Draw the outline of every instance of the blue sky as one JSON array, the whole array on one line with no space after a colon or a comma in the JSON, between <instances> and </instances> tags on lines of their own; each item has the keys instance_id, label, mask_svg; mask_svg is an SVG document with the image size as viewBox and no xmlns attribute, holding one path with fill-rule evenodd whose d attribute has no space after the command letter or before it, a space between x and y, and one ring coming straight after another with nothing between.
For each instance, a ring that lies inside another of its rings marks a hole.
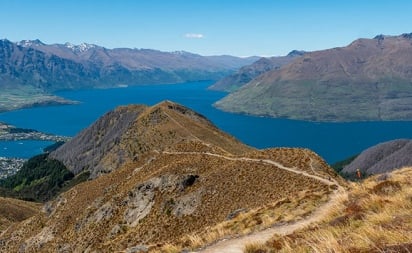
<instances>
[{"instance_id":1,"label":"blue sky","mask_svg":"<svg viewBox=\"0 0 412 253\"><path fill-rule=\"evenodd\" d=\"M215 55L228 54L240 56L261 55L259 56L284 55L294 49L311 51L346 45L357 38L371 38L378 34L395 35L412 32L412 0L347 0L343 1L327 0L153 0L69 0L65 1L55 0L0 0L0 38L6 38L12 41L19 41L25 39L39 39L48 44L70 42L76 44L84 42L96 44L110 48L122 47L158 49L164 51L174 51L183 50L206 55Z\"/></svg>"}]
</instances>

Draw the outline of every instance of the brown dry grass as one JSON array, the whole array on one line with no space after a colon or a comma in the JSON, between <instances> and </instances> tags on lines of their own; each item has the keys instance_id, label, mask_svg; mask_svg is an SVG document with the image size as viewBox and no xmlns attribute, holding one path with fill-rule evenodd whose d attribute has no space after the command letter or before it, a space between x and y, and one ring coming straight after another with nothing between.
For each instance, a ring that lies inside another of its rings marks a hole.
<instances>
[{"instance_id":1,"label":"brown dry grass","mask_svg":"<svg viewBox=\"0 0 412 253\"><path fill-rule=\"evenodd\" d=\"M1 232L13 223L22 221L40 212L41 204L13 199L0 197L0 232Z\"/></svg>"},{"instance_id":2,"label":"brown dry grass","mask_svg":"<svg viewBox=\"0 0 412 253\"><path fill-rule=\"evenodd\" d=\"M362 184L352 183L348 199L345 203L343 211L336 211L323 223L284 237L276 236L265 245L265 251L259 252L366 252L411 252L412 248L412 184L410 180L412 176L412 168L405 168L391 173L388 179L384 181L379 180L379 175L366 180Z\"/></svg>"},{"instance_id":3,"label":"brown dry grass","mask_svg":"<svg viewBox=\"0 0 412 253\"><path fill-rule=\"evenodd\" d=\"M338 181L339 184L343 186L347 184L342 178L338 177L336 172L318 155L312 151L308 149L304 148L271 148L260 151L248 153L248 156L259 159L270 159L274 161L279 161L283 165L287 167L293 168L307 172L309 174L317 175L326 178L332 178Z\"/></svg>"},{"instance_id":4,"label":"brown dry grass","mask_svg":"<svg viewBox=\"0 0 412 253\"><path fill-rule=\"evenodd\" d=\"M4 237L9 243L5 249L17 250L21 242L31 237L37 238L45 226L50 229L51 241L41 242L44 249L55 250L63 245L71 245L71 251L81 251L90 248L100 251L118 251L138 245L150 245L158 249L165 247L164 251L173 252L174 247L195 247L229 235L243 234L270 226L271 224L303 218L325 200L331 189L317 180L277 168L269 164L243 160L235 161L202 153L191 154L150 152L140 157L139 162L130 164L120 169L91 181L80 184L65 193L52 204L53 213L48 217L42 214ZM123 201L136 186L151 179L169 175L186 175L191 174L200 176L194 185L184 190L156 190L154 204L151 212L134 227L128 226L123 219L126 208ZM165 206L169 201L194 192L201 192L201 203L193 214L178 217L167 212ZM107 218L97 220L93 218L104 205L112 206ZM229 215L239 209L244 209L248 211L230 220L226 220ZM26 250L34 252L39 249L34 244ZM111 232L116 226L120 228L112 237ZM185 144L179 143L177 151L183 149ZM193 147L192 141L186 144Z\"/></svg>"},{"instance_id":5,"label":"brown dry grass","mask_svg":"<svg viewBox=\"0 0 412 253\"><path fill-rule=\"evenodd\" d=\"M266 204L258 208L245 212L241 212L232 219L223 222L211 227L206 227L204 230L194 234L186 235L177 243L182 248L188 248L195 249L212 243L220 239L225 238L244 235L270 227L276 224L283 224L300 220L306 217L315 210L320 205L328 200L328 196L331 191L328 187L324 186L317 189L307 190L303 191L270 204Z\"/></svg>"},{"instance_id":6,"label":"brown dry grass","mask_svg":"<svg viewBox=\"0 0 412 253\"><path fill-rule=\"evenodd\" d=\"M330 173L330 168L315 153L302 149L279 149L258 151L243 144L218 129L201 116L181 106L169 102L165 102L143 111L120 138L111 150L107 150L99 164L103 165L105 173L93 180L82 183L64 193L48 205L48 212L39 214L0 237L0 241L7 242L4 246L0 244L0 250L15 252L24 244L26 252L57 251L63 247L74 252L92 251L105 252L116 252L139 245L146 245L173 253L178 247L192 247L210 242L225 236L243 234L270 226L275 223L290 221L303 218L324 202L331 189L319 180L286 170L269 163L263 163L255 159L270 159L286 166L296 167L308 173L320 175L324 178L336 176ZM154 185L148 191L153 196L150 200L150 205L145 205L138 201L131 203L130 196L136 196L139 188ZM150 210L143 217L130 222L126 217L129 211L136 213L139 205ZM188 187L182 187L182 179L190 175L196 176L196 181ZM176 214L178 200L184 208L194 206L192 212ZM238 210L247 210L232 219L226 218ZM120 168L110 167L121 163L126 163ZM190 200L185 203L182 199Z\"/></svg>"}]
</instances>

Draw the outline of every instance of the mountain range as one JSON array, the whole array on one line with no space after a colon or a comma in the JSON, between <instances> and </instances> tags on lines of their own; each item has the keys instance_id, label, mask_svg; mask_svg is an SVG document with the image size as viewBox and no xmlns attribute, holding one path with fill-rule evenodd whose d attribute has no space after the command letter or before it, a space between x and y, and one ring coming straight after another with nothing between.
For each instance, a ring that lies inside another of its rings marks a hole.
<instances>
[{"instance_id":1,"label":"mountain range","mask_svg":"<svg viewBox=\"0 0 412 253\"><path fill-rule=\"evenodd\" d=\"M236 72L219 80L208 88L212 90L217 90L231 92L235 91L255 78L264 73L269 71L278 69L284 65L289 63L296 58L301 56L305 54L305 51L292 50L289 54L285 56L273 57L263 57L250 65L245 66L241 68Z\"/></svg>"},{"instance_id":2,"label":"mountain range","mask_svg":"<svg viewBox=\"0 0 412 253\"><path fill-rule=\"evenodd\" d=\"M360 121L383 120L412 120L412 34L403 34L399 36L389 36L379 35L372 39L357 39L348 46L306 53L280 68L267 71L252 80L241 88L214 104L222 110L233 112L314 121Z\"/></svg>"},{"instance_id":3,"label":"mountain range","mask_svg":"<svg viewBox=\"0 0 412 253\"><path fill-rule=\"evenodd\" d=\"M74 45L70 43L49 45L37 40L26 40L16 43L4 39L0 41L0 87L3 93L0 97L0 110L13 109L26 106L23 100L22 104L15 102L20 98L25 98L29 105L37 103L47 104L49 102L68 103L52 96L40 97L34 100L30 98L39 94L46 94L54 91L68 89L103 88L131 85L177 83L201 80L216 80L235 71L240 67L256 61L258 57L243 58L225 55L221 56L203 56L182 51L174 52L164 52L148 49L139 49L121 48L109 49L91 44Z\"/></svg>"}]
</instances>

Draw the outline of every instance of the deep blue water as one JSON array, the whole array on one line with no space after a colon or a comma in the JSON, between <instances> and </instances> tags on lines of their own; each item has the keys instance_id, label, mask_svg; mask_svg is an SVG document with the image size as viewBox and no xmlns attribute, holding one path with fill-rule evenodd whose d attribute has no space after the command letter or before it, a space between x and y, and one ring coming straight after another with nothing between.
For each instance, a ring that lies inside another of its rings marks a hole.
<instances>
[{"instance_id":1,"label":"deep blue water","mask_svg":"<svg viewBox=\"0 0 412 253\"><path fill-rule=\"evenodd\" d=\"M344 159L380 142L401 138L412 138L412 122L363 122L341 123L319 123L282 119L266 118L226 113L216 109L211 105L226 93L206 90L211 82L191 82L193 83L167 85L141 86L100 90L88 90L60 92L56 94L69 99L80 101L79 105L56 106L33 108L4 113L0 113L0 120L20 127L34 129L55 134L72 136L89 125L106 112L118 106L132 103L153 105L165 99L171 100L187 106L204 115L220 128L236 137L245 143L258 148L279 147L306 147L315 151L331 163ZM34 143L32 149L30 143L26 143L13 151L9 148L7 153L0 147L0 156L9 156L20 157L31 152L36 155L38 143Z\"/></svg>"},{"instance_id":2,"label":"deep blue water","mask_svg":"<svg viewBox=\"0 0 412 253\"><path fill-rule=\"evenodd\" d=\"M43 148L46 146L53 144L53 142L47 141L38 141L28 140L25 140L21 141L0 141L0 157L15 157L28 159L29 158L36 154L39 154L43 152Z\"/></svg>"}]
</instances>

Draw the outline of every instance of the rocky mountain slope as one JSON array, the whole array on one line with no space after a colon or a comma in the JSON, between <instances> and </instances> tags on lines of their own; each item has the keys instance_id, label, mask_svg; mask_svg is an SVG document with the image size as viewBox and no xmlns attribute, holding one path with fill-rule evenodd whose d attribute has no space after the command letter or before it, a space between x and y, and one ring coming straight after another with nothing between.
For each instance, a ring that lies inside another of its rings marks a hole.
<instances>
[{"instance_id":1,"label":"rocky mountain slope","mask_svg":"<svg viewBox=\"0 0 412 253\"><path fill-rule=\"evenodd\" d=\"M221 79L215 83L211 86L209 88L213 90L218 90L231 92L235 91L255 78L262 74L271 70L275 70L291 62L292 60L305 54L305 51L299 51L295 50L284 56L276 57L262 58L250 65L245 66L241 68L235 73Z\"/></svg>"},{"instance_id":2,"label":"rocky mountain slope","mask_svg":"<svg viewBox=\"0 0 412 253\"><path fill-rule=\"evenodd\" d=\"M121 107L106 115L67 144L56 151L54 157L61 160L76 173L88 169L96 178L77 185L44 206L43 212L15 226L0 236L0 251L13 252L18 250L26 252L76 252L93 251L114 252L121 251L132 252L149 249L153 250L162 248L172 243L191 248L193 242L190 238L207 234L223 222L226 230L235 233L240 229L239 224L246 224L243 232L297 219L302 219L327 200L336 187L335 182L342 182L324 161L314 153L306 149L283 148L263 150L256 150L246 146L218 129L202 116L180 105L167 101L151 107L141 106ZM76 168L76 162L84 165ZM91 158L80 156L87 153ZM63 154L72 152L72 157Z\"/></svg>"},{"instance_id":3,"label":"rocky mountain slope","mask_svg":"<svg viewBox=\"0 0 412 253\"><path fill-rule=\"evenodd\" d=\"M404 139L399 139L378 144L365 150L360 154L348 165L343 168L342 173L350 174L354 175L356 170L360 169L364 176L369 175L382 173L389 172L395 169L410 166L412 166L412 140Z\"/></svg>"},{"instance_id":4,"label":"rocky mountain slope","mask_svg":"<svg viewBox=\"0 0 412 253\"><path fill-rule=\"evenodd\" d=\"M134 49L124 48L108 49L100 46L88 44L75 45L68 43L47 45L38 40L30 40L14 43L3 38L0 42L0 88L2 92L0 96L0 101L7 105L0 105L0 110L16 109L15 101L24 98L17 108L33 105L36 101L44 104L51 103L67 103L67 101L51 96L40 96L53 91L67 89L77 89L107 87L115 87L121 85L156 84L173 83L201 80L217 80L243 66L254 62L258 57L243 58L228 56L203 56L186 52L164 52L147 49ZM33 94L38 100L32 101Z\"/></svg>"},{"instance_id":5,"label":"rocky mountain slope","mask_svg":"<svg viewBox=\"0 0 412 253\"><path fill-rule=\"evenodd\" d=\"M118 108L106 114L89 127L80 133L71 140L50 154L50 157L63 162L68 169L77 174L88 169L93 177L110 172L128 162L138 160L141 154L155 150L160 152L177 143L193 140L204 140L212 146L234 154L240 154L253 149L241 143L234 138L222 132L203 116L181 105L168 101L166 101L151 107L140 105L132 105Z\"/></svg>"},{"instance_id":6,"label":"rocky mountain slope","mask_svg":"<svg viewBox=\"0 0 412 253\"><path fill-rule=\"evenodd\" d=\"M278 70L273 70L259 76L237 91L229 95L216 103L217 107L227 111L242 113L316 121L354 121L377 120L412 120L412 70L412 34L404 34L399 36L377 36L373 39L358 39L346 47L336 48L308 53L304 56L296 59L288 65Z\"/></svg>"}]
</instances>

